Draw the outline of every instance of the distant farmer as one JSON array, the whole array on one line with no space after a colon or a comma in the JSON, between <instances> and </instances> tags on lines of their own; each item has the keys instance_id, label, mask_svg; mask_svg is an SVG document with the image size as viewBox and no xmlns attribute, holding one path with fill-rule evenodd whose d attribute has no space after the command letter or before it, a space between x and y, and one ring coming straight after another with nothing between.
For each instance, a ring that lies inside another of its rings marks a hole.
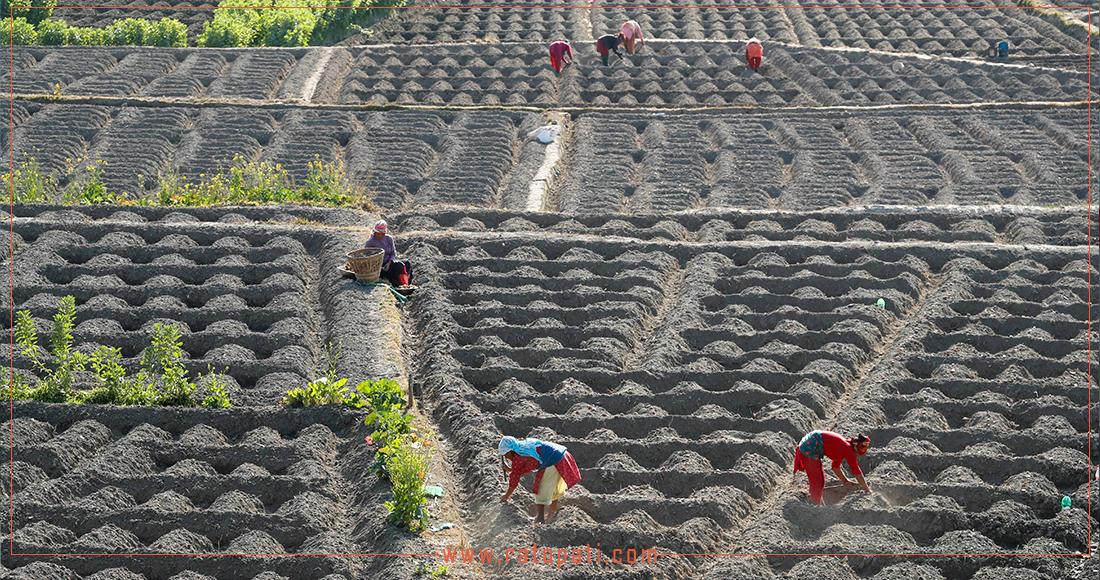
<instances>
[{"instance_id":1,"label":"distant farmer","mask_svg":"<svg viewBox=\"0 0 1100 580\"><path fill-rule=\"evenodd\" d=\"M411 264L408 260L398 259L393 237L387 233L388 226L385 220L379 220L374 226L371 238L365 243L365 248L380 248L384 250L381 276L387 279L394 287L406 287L411 284L412 274Z\"/></svg>"},{"instance_id":2,"label":"distant farmer","mask_svg":"<svg viewBox=\"0 0 1100 580\"><path fill-rule=\"evenodd\" d=\"M625 50L631 55L635 54L635 42L645 45L640 25L634 20L628 20L623 24L620 36L622 37Z\"/></svg>"},{"instance_id":3,"label":"distant farmer","mask_svg":"<svg viewBox=\"0 0 1100 580\"><path fill-rule=\"evenodd\" d=\"M623 34L615 35L606 34L600 37L596 42L597 50L601 57L602 62L605 66L609 65L609 60L610 52L613 50L618 57L623 58L623 54L619 50L619 45L623 38Z\"/></svg>"},{"instance_id":4,"label":"distant farmer","mask_svg":"<svg viewBox=\"0 0 1100 580\"><path fill-rule=\"evenodd\" d=\"M554 41L549 46L549 50L551 66L557 72L561 72L567 66L572 63L573 57L570 45L565 41Z\"/></svg>"},{"instance_id":5,"label":"distant farmer","mask_svg":"<svg viewBox=\"0 0 1100 580\"><path fill-rule=\"evenodd\" d=\"M762 46L758 39L754 37L749 40L746 50L746 60L749 68L755 71L757 71L761 65L763 52Z\"/></svg>"},{"instance_id":6,"label":"distant farmer","mask_svg":"<svg viewBox=\"0 0 1100 580\"><path fill-rule=\"evenodd\" d=\"M858 465L858 457L866 453L869 447L870 438L861 433L852 438L846 438L836 433L828 431L812 431L803 438L796 448L794 466L794 473L805 470L808 478L810 499L812 503L822 504L822 498L825 478L822 460L827 457L832 460L832 470L845 486L861 486L865 492L871 492ZM840 470L840 464L846 460L851 472L858 482L849 481Z\"/></svg>"},{"instance_id":7,"label":"distant farmer","mask_svg":"<svg viewBox=\"0 0 1100 580\"><path fill-rule=\"evenodd\" d=\"M535 523L543 523L552 518L558 507L558 500L565 495L566 491L581 479L578 468L572 456L564 446L535 439L518 440L509 436L504 436L498 446L503 471L509 478L509 488L500 501L507 502L512 494L519 485L521 476L537 469L532 491L535 495L535 502L537 506L537 516ZM511 462L510 466L505 463L505 458Z\"/></svg>"}]
</instances>

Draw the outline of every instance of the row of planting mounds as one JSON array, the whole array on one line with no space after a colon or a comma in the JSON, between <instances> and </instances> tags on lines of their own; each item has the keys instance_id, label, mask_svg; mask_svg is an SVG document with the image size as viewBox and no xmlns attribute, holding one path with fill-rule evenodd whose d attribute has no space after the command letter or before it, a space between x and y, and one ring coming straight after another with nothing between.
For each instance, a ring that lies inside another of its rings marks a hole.
<instances>
[{"instance_id":1,"label":"row of planting mounds","mask_svg":"<svg viewBox=\"0 0 1100 580\"><path fill-rule=\"evenodd\" d=\"M590 235L693 242L754 241L818 241L835 242L859 241L902 242L982 242L1035 245L1085 246L1090 242L1089 223L1092 227L1091 239L1097 239L1097 213L1074 208L1051 209L1013 206L989 207L874 207L808 212L780 211L720 211L678 212L658 215L572 214L549 212L516 212L441 206L424 208L391 216L390 223L398 233L441 231L540 233L559 235Z\"/></svg>"},{"instance_id":2,"label":"row of planting mounds","mask_svg":"<svg viewBox=\"0 0 1100 580\"><path fill-rule=\"evenodd\" d=\"M1027 12L1008 0L999 0L994 6L960 7L936 0L906 7L892 6L887 2L839 2L837 7L823 8L811 2L800 1L801 9L786 9L801 42L808 45L839 46L972 57L987 55L990 46L1002 41L1009 41L1012 52L1033 55L1087 54L1088 46L1044 20Z\"/></svg>"},{"instance_id":3,"label":"row of planting mounds","mask_svg":"<svg viewBox=\"0 0 1100 580\"><path fill-rule=\"evenodd\" d=\"M1012 101L1081 101L1089 95L1087 77L1079 72L1008 67L962 60L943 60L858 51L835 51L778 46L771 48L763 68L754 72L744 63L744 42L710 42L676 43L653 41L633 55L613 60L609 68L601 65L591 42L573 47L578 64L557 75L550 69L544 46L529 44L365 48L358 54L341 90L340 102L347 104L518 105L666 106L685 107L714 106L796 106L977 103Z\"/></svg>"},{"instance_id":4,"label":"row of planting mounds","mask_svg":"<svg viewBox=\"0 0 1100 580\"><path fill-rule=\"evenodd\" d=\"M13 145L17 165L31 157L63 187L72 179L81 177L83 169L70 173L74 160L86 157L89 163L104 161L101 180L110 191L146 196L160 186L157 176L174 171L194 184L243 162L261 162L282 167L299 187L306 183L314 161L343 163L348 181L365 189L376 205L394 209L449 201L479 206L499 205L503 190L525 189L527 184L511 184L512 167L540 166L543 148L527 146L527 134L544 120L534 113L461 111L386 111L364 112L312 110L305 108L260 109L240 107L208 108L45 104L22 101L12 104L14 129L5 116L3 146ZM508 197L513 207L523 204L513 191ZM238 219L227 214L218 219Z\"/></svg>"},{"instance_id":5,"label":"row of planting mounds","mask_svg":"<svg viewBox=\"0 0 1100 580\"><path fill-rule=\"evenodd\" d=\"M300 98L293 91L294 87L282 87L290 72L309 52L305 49L193 49L138 47L21 47L12 47L12 68L1 78L17 94L60 94L74 96L136 96L158 98L234 98L241 99Z\"/></svg>"},{"instance_id":6,"label":"row of planting mounds","mask_svg":"<svg viewBox=\"0 0 1100 580\"><path fill-rule=\"evenodd\" d=\"M338 45L353 46L368 44L435 44L489 42L542 42L547 44L554 41L576 38L586 33L588 24L583 21L585 11L568 8L576 2L556 0L545 6L515 6L511 2L462 0L448 3L444 8L435 7L437 3L418 0L405 9L399 10L394 16L371 26L369 32L351 36L341 41Z\"/></svg>"},{"instance_id":7,"label":"row of planting mounds","mask_svg":"<svg viewBox=\"0 0 1100 580\"><path fill-rule=\"evenodd\" d=\"M402 573L409 564L398 558L345 557L339 554L423 551L417 542L385 525L381 498L388 494L388 486L368 469L374 458L363 440L362 414L339 408L210 410L17 403L3 429L14 434L10 485L4 485L3 502L12 506L13 534L4 536L4 563L13 578L212 579L216 580L299 578L332 580L356 578L366 569Z\"/></svg>"},{"instance_id":8,"label":"row of planting mounds","mask_svg":"<svg viewBox=\"0 0 1100 580\"><path fill-rule=\"evenodd\" d=\"M867 363L920 308L918 301L932 276L944 276L960 262L981 260L995 270L1038 259L1074 280L1077 248L1033 254L1020 247L996 249L981 245L876 248L871 244L709 244L704 252L698 245L584 238L561 241L532 234L440 236L414 233L411 254L431 281L424 286L412 313L424 341L414 381L437 419L473 467L464 475L474 506L484 513L487 541L505 534L549 546L580 546L600 536L604 546L617 547L608 537L674 549L729 546L734 540L719 530L737 527L759 497L776 485L790 461L794 439L828 416L839 395L856 384ZM829 534L802 521L767 525L791 532L793 540L779 532L758 535L784 552L830 546L853 551L860 540L882 547L887 538L899 538L905 551L957 552L997 512L989 498L1028 500L1018 529L996 537L995 551L1026 554L1007 539L1015 533L1025 544L1049 528L1069 542L1079 541L1080 526L1049 522L1055 507L1043 504L1050 490L1018 492L996 483L977 491L953 488L947 481L935 488L974 513L925 525L902 523L909 512L924 518L935 510L918 503L901 514L880 514L874 505L843 505ZM558 524L527 529L511 508L495 509L492 448L501 433L550 438L570 447L587 478L569 493ZM979 442L981 435L910 431L891 448L889 429L906 430L885 420L861 428L882 444L867 459L867 471L884 482L893 468L885 464L907 453L923 460L906 469L933 479L953 463L981 470L991 479L1031 471L1066 481L1081 461L1059 450L1041 456L1000 459L964 453L962 446ZM1018 448L1083 446L1081 432L1066 440L1031 427L1005 440ZM936 565L950 578L957 568L982 564L947 561ZM1043 485L1029 473L1009 482ZM1066 354L1079 357L1081 345L1074 343ZM934 456L923 452L924 445L938 445ZM858 399L850 414L868 408ZM946 537L935 547L934 529ZM860 570L883 564L860 563Z\"/></svg>"},{"instance_id":9,"label":"row of planting mounds","mask_svg":"<svg viewBox=\"0 0 1100 580\"><path fill-rule=\"evenodd\" d=\"M81 350L103 345L119 348L126 368L135 373L157 323L172 323L182 330L183 363L192 377L212 371L228 384L227 391L238 406L275 405L289 389L299 388L325 371L320 347L326 339L347 343L347 361L341 361L342 375L356 381L396 374L383 363L383 344L366 338L375 332L359 323L377 308L371 294L337 272L348 252L362 246L364 235L335 234L319 228L296 226L257 227L222 223L199 225L193 216L182 225L162 222L146 224L129 221L82 221L86 216L74 211L75 219L60 221L56 211L51 219L17 219L13 225L16 253L13 263L13 309L30 311L41 337L47 336L61 296L74 296L77 308L73 337ZM12 365L29 376L35 374L27 356L16 354ZM78 375L78 385L90 386L91 376Z\"/></svg>"},{"instance_id":10,"label":"row of planting mounds","mask_svg":"<svg viewBox=\"0 0 1100 580\"><path fill-rule=\"evenodd\" d=\"M718 0L700 0L683 5L672 7L657 0L644 0L629 6L609 6L591 10L589 16L594 31L617 33L625 21L634 20L641 26L644 40L725 40L746 41L753 36L763 42L774 41L797 45L798 39L782 9L766 7L780 4L772 1L745 3L740 7Z\"/></svg>"},{"instance_id":11,"label":"row of planting mounds","mask_svg":"<svg viewBox=\"0 0 1100 580\"><path fill-rule=\"evenodd\" d=\"M705 340L725 329L717 318L728 314L709 310L715 278L745 268L743 278L763 284L758 267L778 278L785 267L761 249L722 244L718 255L701 253L699 246L592 238L555 239L532 235L406 235L412 256L426 279L412 311L423 346L417 358L414 383L447 434L456 440L473 467L463 475L474 505L486 515L484 541L514 536L550 547L601 543L608 550L631 544L710 552L732 540L726 536L776 484L789 463L787 452L796 434L820 419L852 379L858 359L897 324L897 317L872 305L879 294L909 310L920 282L898 252L884 261L858 259L867 249L833 249L833 265L809 257L822 248L776 248L792 260L826 272L820 284L839 298L806 298L810 307L834 309L839 327L811 329L792 324L776 325L779 319L812 321L784 305L779 284L773 297L753 293L727 299L739 314L726 331L759 356L738 358L734 342ZM492 509L497 493L490 451L501 433L549 438L569 446L586 478L572 490L557 523L529 530L519 527L514 508ZM781 347L784 340L821 348L825 360L815 362ZM666 330L705 324L691 336L670 336ZM853 273L844 282L826 283L841 270ZM846 283L857 289L842 297L838 288ZM862 280L881 275L882 288Z\"/></svg>"},{"instance_id":12,"label":"row of planting mounds","mask_svg":"<svg viewBox=\"0 0 1100 580\"><path fill-rule=\"evenodd\" d=\"M365 226L373 223L378 215L357 209L347 208L331 208L289 204L274 204L245 206L175 207L100 205L70 205L35 203L23 203L9 206L13 213L2 211L0 219L19 218L33 218L37 220L70 222L91 222L114 221L136 224L162 223L167 224L197 224L210 223L252 225L308 225L321 224L334 227Z\"/></svg>"},{"instance_id":13,"label":"row of planting mounds","mask_svg":"<svg viewBox=\"0 0 1100 580\"><path fill-rule=\"evenodd\" d=\"M1070 249L977 249L948 253L911 252L927 260L940 280L851 400L830 426L842 433L866 432L874 443L860 462L874 495L843 489L826 491L827 508L807 505L804 494L789 491L779 506L746 529L743 549L755 552L892 554L910 552L943 554L920 559L942 577L1006 577L1011 573L1040 578L1071 578L1079 553L1088 551L1089 529L1096 524L1096 508L1089 514L1087 472L1097 459L1095 450L1089 456L1088 391L1096 389L1088 368L1088 278L1097 271L1097 261ZM871 556L847 562L861 578L897 561L889 556ZM771 557L775 573L805 566L797 557ZM1069 496L1075 507L1061 510L1062 496ZM980 557L995 552L1003 557Z\"/></svg>"},{"instance_id":14,"label":"row of planting mounds","mask_svg":"<svg viewBox=\"0 0 1100 580\"><path fill-rule=\"evenodd\" d=\"M755 115L750 119L729 112L700 115L643 113L587 113L578 118L571 139L570 159L555 196L557 209L568 212L654 213L705 208L783 209L800 210L844 206L883 205L1076 205L1088 199L1087 115L1077 108L1038 108L1009 112L980 110L966 113L940 111L852 113L824 112Z\"/></svg>"}]
</instances>

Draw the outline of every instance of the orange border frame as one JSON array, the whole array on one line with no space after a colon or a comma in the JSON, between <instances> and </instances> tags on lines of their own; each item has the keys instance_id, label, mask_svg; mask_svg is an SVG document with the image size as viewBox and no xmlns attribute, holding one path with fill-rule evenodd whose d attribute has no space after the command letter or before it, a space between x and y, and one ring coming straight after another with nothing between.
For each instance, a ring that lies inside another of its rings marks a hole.
<instances>
[{"instance_id":1,"label":"orange border frame","mask_svg":"<svg viewBox=\"0 0 1100 580\"><path fill-rule=\"evenodd\" d=\"M768 7L748 6L716 6L700 7L666 6L633 7L615 6L594 7L484 6L406 6L402 7L384 7L396 10L437 10L442 9L465 10L487 9L510 10L635 10L639 11L667 9L682 10L801 10L814 9L837 10L905 10L922 9L1023 10L1046 9L1061 10L1076 9L1089 10L1088 25L1092 25L1092 9L1084 6L991 7L949 6L885 6L873 7L851 6L772 6ZM1092 525L1090 516L1089 523L1089 550L1083 554L1026 554L998 552L991 554L945 554L941 552L909 552L905 554L880 554L873 552L846 554L821 554L794 552L780 552L776 554L759 554L755 552L706 552L702 554L661 554L661 557L676 556L939 556L1092 556ZM295 556L427 556L442 557L442 554L396 554L364 552L364 554L226 554L219 552L208 554L186 552L163 554L120 552L106 554L26 554L9 550L11 556L257 556L272 557ZM1088 404L1088 442L1089 464L1087 481L1092 481L1092 274L1090 268L1088 275L1088 327L1089 339L1087 372L1089 377ZM9 35L9 166L14 167L15 144L14 97L15 52ZM58 6L53 9L166 10L215 10L227 8L258 8L250 7L81 7ZM1088 151L1090 164L1092 159L1092 52L1089 51L1088 93L1086 100L1088 104ZM1086 201L1086 224L1088 228L1088 264L1092 262L1092 171L1088 176L1088 197ZM15 183L11 182L8 225L11 235L9 252L14 255L14 213ZM12 489L14 474L11 464L14 460L14 426L10 424L9 455L9 479L8 490ZM10 318L15 316L14 290L15 282L14 259L9 270L9 297L11 301ZM14 548L14 493L9 498L9 546ZM14 373L14 337L9 342L9 373ZM1088 512L1092 511L1092 485L1088 489ZM14 400L9 399L9 418L14 419ZM279 7L280 8L328 8L347 9L353 7L303 7Z\"/></svg>"}]
</instances>

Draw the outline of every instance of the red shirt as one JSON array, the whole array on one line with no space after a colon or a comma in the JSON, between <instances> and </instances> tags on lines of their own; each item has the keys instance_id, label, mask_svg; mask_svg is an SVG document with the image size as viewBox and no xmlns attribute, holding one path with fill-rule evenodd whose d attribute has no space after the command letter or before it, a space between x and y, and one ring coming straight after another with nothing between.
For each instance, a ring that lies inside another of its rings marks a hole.
<instances>
[{"instance_id":1,"label":"red shirt","mask_svg":"<svg viewBox=\"0 0 1100 580\"><path fill-rule=\"evenodd\" d=\"M537 470L541 464L539 460L530 457L517 454L513 460L509 478L509 489L519 487L521 475ZM574 460L567 451L565 457L554 466L569 489L576 484L581 478ZM541 481L543 471L539 470L533 484L532 492L537 494Z\"/></svg>"},{"instance_id":2,"label":"red shirt","mask_svg":"<svg viewBox=\"0 0 1100 580\"><path fill-rule=\"evenodd\" d=\"M832 467L834 469L838 468L843 461L847 460L852 476L859 475L862 473L858 463L858 457L852 447L851 443L844 437L834 432L828 431L822 431L822 438L825 456L833 460Z\"/></svg>"},{"instance_id":3,"label":"red shirt","mask_svg":"<svg viewBox=\"0 0 1100 580\"><path fill-rule=\"evenodd\" d=\"M564 55L568 55L571 60L572 58L571 46L566 41L556 41L550 44L549 49L550 55L559 59L561 59Z\"/></svg>"}]
</instances>

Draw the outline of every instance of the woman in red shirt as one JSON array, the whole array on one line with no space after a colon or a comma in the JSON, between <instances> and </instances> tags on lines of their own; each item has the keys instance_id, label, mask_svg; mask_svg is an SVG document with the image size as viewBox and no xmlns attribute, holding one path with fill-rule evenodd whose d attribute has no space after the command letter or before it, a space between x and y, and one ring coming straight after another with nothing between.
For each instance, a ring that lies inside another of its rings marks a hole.
<instances>
[{"instance_id":1,"label":"woman in red shirt","mask_svg":"<svg viewBox=\"0 0 1100 580\"><path fill-rule=\"evenodd\" d=\"M509 478L509 488L500 501L507 502L519 484L521 476L532 471L538 470L532 490L538 510L535 523L543 523L554 514L558 506L558 500L574 485L581 479L576 463L564 446L535 439L518 440L505 435L498 446L498 451L502 457L501 464L503 471ZM505 459L511 460L511 467L505 463Z\"/></svg>"},{"instance_id":2,"label":"woman in red shirt","mask_svg":"<svg viewBox=\"0 0 1100 580\"><path fill-rule=\"evenodd\" d=\"M821 504L825 478L822 460L826 457L833 460L832 470L845 486L861 486L865 492L870 492L858 463L858 458L868 451L870 438L861 433L850 439L830 431L813 431L805 436L796 448L794 467L794 473L805 470L808 478L810 499L814 503ZM847 461L851 472L858 482L849 481L840 470L840 463Z\"/></svg>"}]
</instances>

